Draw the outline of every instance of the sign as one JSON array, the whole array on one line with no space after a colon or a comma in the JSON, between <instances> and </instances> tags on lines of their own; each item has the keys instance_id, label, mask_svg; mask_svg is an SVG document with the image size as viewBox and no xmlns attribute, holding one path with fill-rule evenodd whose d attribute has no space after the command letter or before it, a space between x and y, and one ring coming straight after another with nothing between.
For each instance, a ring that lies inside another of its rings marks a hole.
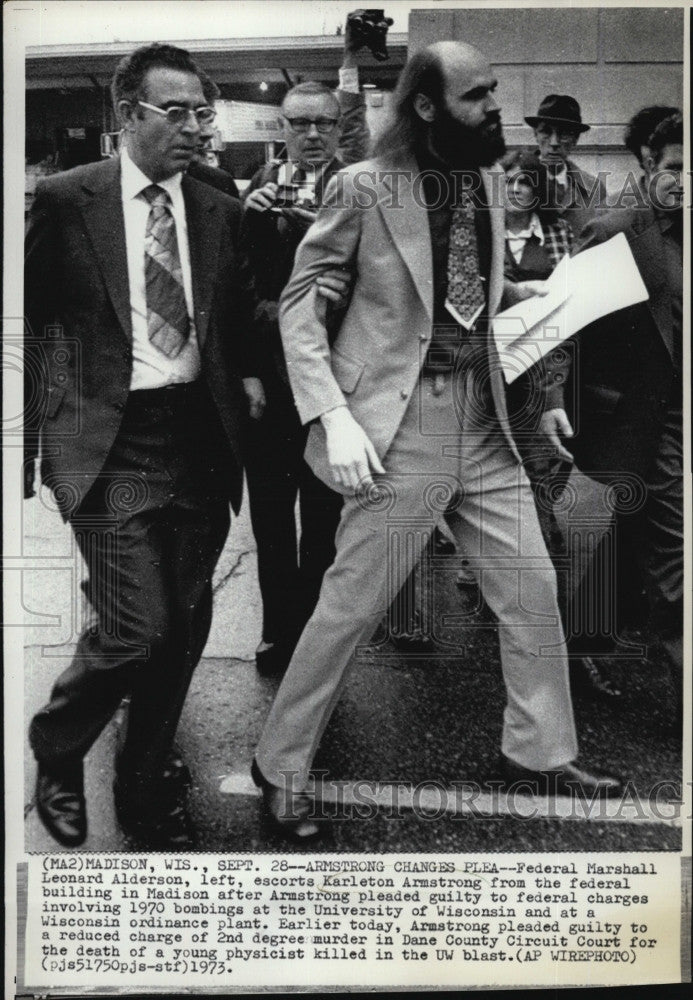
<instances>
[{"instance_id":1,"label":"sign","mask_svg":"<svg viewBox=\"0 0 693 1000\"><path fill-rule=\"evenodd\" d=\"M215 106L217 113L216 125L221 133L224 142L270 142L282 139L282 132L279 107L270 105L236 101L216 101Z\"/></svg>"}]
</instances>

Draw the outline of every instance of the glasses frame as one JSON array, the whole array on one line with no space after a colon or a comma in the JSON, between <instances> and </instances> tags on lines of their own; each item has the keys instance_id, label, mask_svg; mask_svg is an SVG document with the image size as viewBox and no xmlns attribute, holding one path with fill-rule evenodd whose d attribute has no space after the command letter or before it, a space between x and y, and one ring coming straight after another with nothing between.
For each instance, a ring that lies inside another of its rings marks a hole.
<instances>
[{"instance_id":1,"label":"glasses frame","mask_svg":"<svg viewBox=\"0 0 693 1000\"><path fill-rule=\"evenodd\" d=\"M331 134L339 122L340 118L329 118L325 116L317 119L309 119L302 116L298 116L294 118L283 116L293 132L297 134L309 134L312 125L314 125L319 134ZM301 121L300 122L309 122L307 129L297 129L293 123ZM319 122L324 124L330 122L329 128L320 128Z\"/></svg>"},{"instance_id":2,"label":"glasses frame","mask_svg":"<svg viewBox=\"0 0 693 1000\"><path fill-rule=\"evenodd\" d=\"M571 141L576 141L580 134L579 128L575 128L554 126L546 123L540 124L535 125L535 132L543 137L548 138L555 132L560 142Z\"/></svg>"},{"instance_id":3,"label":"glasses frame","mask_svg":"<svg viewBox=\"0 0 693 1000\"><path fill-rule=\"evenodd\" d=\"M138 100L138 105L159 114L167 119L168 123L175 127L180 127L189 120L190 114L194 117L198 126L211 124L215 119L217 113L215 109L208 105L203 105L194 109L185 107L181 105L173 105L168 108L162 108L144 101ZM185 121L175 122L169 116L171 111L180 111L182 110L186 111L186 117ZM199 120L199 112L209 113L210 117L203 121Z\"/></svg>"}]
</instances>

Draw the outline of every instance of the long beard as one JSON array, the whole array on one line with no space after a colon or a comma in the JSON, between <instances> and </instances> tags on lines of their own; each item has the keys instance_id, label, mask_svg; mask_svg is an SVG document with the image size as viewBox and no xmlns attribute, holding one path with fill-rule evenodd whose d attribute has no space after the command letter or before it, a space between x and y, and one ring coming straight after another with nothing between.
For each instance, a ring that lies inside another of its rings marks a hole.
<instances>
[{"instance_id":1,"label":"long beard","mask_svg":"<svg viewBox=\"0 0 693 1000\"><path fill-rule=\"evenodd\" d=\"M507 150L500 123L500 116L493 111L482 126L471 127L459 122L446 107L438 110L437 116L430 128L431 145L436 154L455 169L473 168L481 166L489 166L496 162Z\"/></svg>"}]
</instances>

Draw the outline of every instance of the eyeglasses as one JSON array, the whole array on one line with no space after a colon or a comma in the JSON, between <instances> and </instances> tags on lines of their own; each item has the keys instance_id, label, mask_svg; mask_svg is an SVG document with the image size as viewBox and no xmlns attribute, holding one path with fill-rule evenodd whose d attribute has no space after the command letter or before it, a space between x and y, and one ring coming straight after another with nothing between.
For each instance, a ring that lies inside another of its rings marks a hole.
<instances>
[{"instance_id":1,"label":"eyeglasses","mask_svg":"<svg viewBox=\"0 0 693 1000\"><path fill-rule=\"evenodd\" d=\"M211 107L207 106L203 106L193 109L186 107L174 105L167 108L163 108L138 100L138 104L145 108L161 115L166 118L168 123L174 126L180 126L187 123L191 114L199 125L203 125L211 123L216 118L216 111Z\"/></svg>"},{"instance_id":2,"label":"eyeglasses","mask_svg":"<svg viewBox=\"0 0 693 1000\"><path fill-rule=\"evenodd\" d=\"M535 132L543 137L548 138L555 133L560 142L576 139L579 133L576 129L555 127L548 125L538 125Z\"/></svg>"},{"instance_id":3,"label":"eyeglasses","mask_svg":"<svg viewBox=\"0 0 693 1000\"><path fill-rule=\"evenodd\" d=\"M330 134L333 130L339 119L323 117L318 119L298 118L285 118L292 130L297 133L305 133L309 132L311 125L315 125L318 132L322 134Z\"/></svg>"}]
</instances>

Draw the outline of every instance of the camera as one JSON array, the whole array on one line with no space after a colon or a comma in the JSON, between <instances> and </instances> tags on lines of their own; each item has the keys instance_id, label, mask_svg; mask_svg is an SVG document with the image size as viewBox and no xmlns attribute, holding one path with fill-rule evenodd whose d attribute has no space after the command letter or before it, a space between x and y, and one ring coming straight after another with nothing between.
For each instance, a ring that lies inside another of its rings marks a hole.
<instances>
[{"instance_id":1,"label":"camera","mask_svg":"<svg viewBox=\"0 0 693 1000\"><path fill-rule=\"evenodd\" d=\"M282 165L277 176L278 192L272 211L280 211L285 208L290 208L294 207L310 209L315 209L315 174L311 171L303 171L303 178L298 181L294 180L295 174L295 165L290 161L286 161Z\"/></svg>"},{"instance_id":2,"label":"camera","mask_svg":"<svg viewBox=\"0 0 693 1000\"><path fill-rule=\"evenodd\" d=\"M388 29L393 23L393 19L384 17L384 9L359 9L348 15L347 20L354 42L354 51L366 46L378 61L384 61L389 58L386 46L386 37Z\"/></svg>"}]
</instances>

